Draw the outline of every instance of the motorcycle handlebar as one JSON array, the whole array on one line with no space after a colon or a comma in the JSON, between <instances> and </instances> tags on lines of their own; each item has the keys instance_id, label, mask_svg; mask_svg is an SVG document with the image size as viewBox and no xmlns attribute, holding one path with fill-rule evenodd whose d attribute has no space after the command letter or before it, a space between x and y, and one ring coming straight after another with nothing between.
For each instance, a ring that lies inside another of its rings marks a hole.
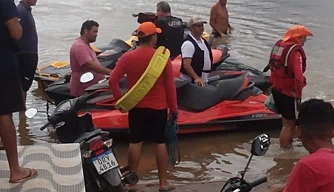
<instances>
[{"instance_id":1,"label":"motorcycle handlebar","mask_svg":"<svg viewBox=\"0 0 334 192\"><path fill-rule=\"evenodd\" d=\"M50 123L49 121L39 129L42 131L51 124Z\"/></svg>"},{"instance_id":2,"label":"motorcycle handlebar","mask_svg":"<svg viewBox=\"0 0 334 192\"><path fill-rule=\"evenodd\" d=\"M267 182L267 178L266 177L262 177L262 178L256 180L250 183L249 184L250 187L252 188L262 184L266 182Z\"/></svg>"}]
</instances>

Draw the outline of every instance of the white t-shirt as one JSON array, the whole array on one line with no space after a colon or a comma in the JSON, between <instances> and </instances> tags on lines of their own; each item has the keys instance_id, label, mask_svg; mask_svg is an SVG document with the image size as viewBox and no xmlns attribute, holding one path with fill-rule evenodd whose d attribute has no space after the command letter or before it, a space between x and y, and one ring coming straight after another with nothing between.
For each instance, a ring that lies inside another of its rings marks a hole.
<instances>
[{"instance_id":1,"label":"white t-shirt","mask_svg":"<svg viewBox=\"0 0 334 192\"><path fill-rule=\"evenodd\" d=\"M190 33L190 35L195 41L197 43L201 50L204 50L204 63L203 70L210 70L211 68L211 61L209 51L206 46L204 41L202 38L199 40L195 39ZM193 56L195 52L195 47L192 42L188 41L186 41L182 44L181 48L182 58L193 58ZM209 73L202 72L202 76L201 77L204 82L208 82L208 77ZM191 77L186 74L181 73L181 77L182 79L191 80Z\"/></svg>"}]
</instances>

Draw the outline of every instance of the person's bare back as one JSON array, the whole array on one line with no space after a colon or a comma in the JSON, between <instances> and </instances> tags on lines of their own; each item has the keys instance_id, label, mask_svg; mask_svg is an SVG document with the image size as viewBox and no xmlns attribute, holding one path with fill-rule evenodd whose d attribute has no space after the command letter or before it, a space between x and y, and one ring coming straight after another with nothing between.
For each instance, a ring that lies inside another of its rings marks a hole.
<instances>
[{"instance_id":1,"label":"person's bare back","mask_svg":"<svg viewBox=\"0 0 334 192\"><path fill-rule=\"evenodd\" d=\"M219 36L223 36L227 34L229 31L229 33L234 29L230 26L229 21L229 17L228 12L226 6L226 0L220 0L219 2L212 6L210 13L210 24L213 29L212 33Z\"/></svg>"}]
</instances>

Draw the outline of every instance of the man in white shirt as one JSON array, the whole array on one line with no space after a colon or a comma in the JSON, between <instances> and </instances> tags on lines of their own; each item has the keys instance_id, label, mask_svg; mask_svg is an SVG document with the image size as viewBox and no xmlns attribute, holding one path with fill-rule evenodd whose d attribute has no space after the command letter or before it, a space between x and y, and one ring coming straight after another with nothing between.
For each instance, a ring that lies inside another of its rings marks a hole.
<instances>
[{"instance_id":1,"label":"man in white shirt","mask_svg":"<svg viewBox=\"0 0 334 192\"><path fill-rule=\"evenodd\" d=\"M203 20L198 16L194 16L189 20L189 25L191 32L185 39L181 47L182 61L181 69L180 70L181 74L180 79L189 80L199 86L203 86L207 84L208 80L208 76L211 70L212 60L212 54L211 49L208 43L202 36L204 30L204 26L207 22Z\"/></svg>"}]
</instances>

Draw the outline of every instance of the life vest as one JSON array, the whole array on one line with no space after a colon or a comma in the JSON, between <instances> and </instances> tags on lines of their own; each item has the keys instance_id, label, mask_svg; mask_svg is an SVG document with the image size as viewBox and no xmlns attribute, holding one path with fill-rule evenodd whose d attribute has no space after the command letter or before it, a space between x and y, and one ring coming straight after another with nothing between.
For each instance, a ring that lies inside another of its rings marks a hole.
<instances>
[{"instance_id":1,"label":"life vest","mask_svg":"<svg viewBox=\"0 0 334 192\"><path fill-rule=\"evenodd\" d=\"M303 64L303 69L305 68L306 64L306 56L302 46L301 46L297 44L287 44L282 40L278 40L275 44L272 49L269 62L270 68L272 72L278 72L282 73L284 69L284 74L287 75L294 75L291 73L289 73L288 68L288 61L290 54L294 51L298 51L302 54Z\"/></svg>"},{"instance_id":2,"label":"life vest","mask_svg":"<svg viewBox=\"0 0 334 192\"><path fill-rule=\"evenodd\" d=\"M211 70L203 70L204 64L204 52L199 46L195 40L189 35L186 35L188 36L184 39L184 43L185 41L189 41L194 45L195 51L192 58L191 63L191 65L195 73L200 77L202 76L202 72L206 72L207 73L211 72ZM213 56L211 48L207 41L202 37L201 37L203 40L206 46L209 51L210 61L211 59L211 65L213 61ZM180 72L184 74L187 74L186 69L185 71L184 64L183 60L182 58L181 69L180 67ZM182 53L181 54L182 56Z\"/></svg>"},{"instance_id":3,"label":"life vest","mask_svg":"<svg viewBox=\"0 0 334 192\"><path fill-rule=\"evenodd\" d=\"M301 53L302 57L302 66L303 74L306 70L306 56L304 51L301 45L295 44L288 44L283 41L284 40L280 40L275 43L275 44L272 49L270 56L269 64L271 72L270 79L270 81L274 88L282 89L291 91L295 89L294 74L292 70L288 70L292 68L291 65L289 68L289 56L293 54L294 52L298 51Z\"/></svg>"},{"instance_id":4,"label":"life vest","mask_svg":"<svg viewBox=\"0 0 334 192\"><path fill-rule=\"evenodd\" d=\"M177 17L169 16L165 16L167 17L160 18L155 22L156 26L160 28L161 28L162 32L163 33L157 34L157 40L156 47L163 46L169 49L171 53L171 58L174 58L178 56L181 52L181 46L183 42L184 38L184 27L182 19L181 19Z\"/></svg>"}]
</instances>

